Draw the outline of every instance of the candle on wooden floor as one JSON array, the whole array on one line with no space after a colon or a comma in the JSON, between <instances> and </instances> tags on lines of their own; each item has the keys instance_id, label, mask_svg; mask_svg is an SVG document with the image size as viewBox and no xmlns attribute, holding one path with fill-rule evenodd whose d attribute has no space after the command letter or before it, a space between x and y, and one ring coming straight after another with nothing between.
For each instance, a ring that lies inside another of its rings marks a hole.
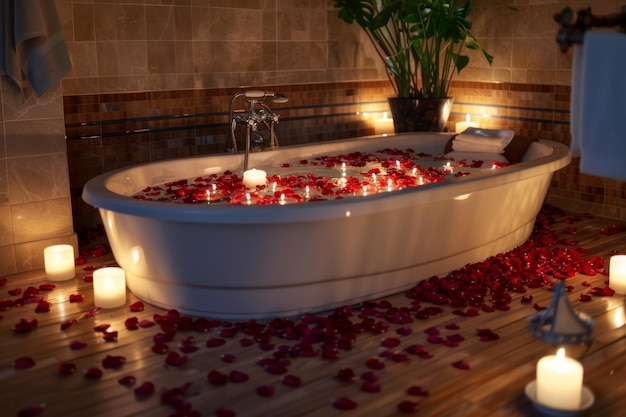
<instances>
[{"instance_id":1,"label":"candle on wooden floor","mask_svg":"<svg viewBox=\"0 0 626 417\"><path fill-rule=\"evenodd\" d=\"M75 269L74 250L72 245L55 245L44 248L44 260L45 272L49 280L58 281L68 280L75 277Z\"/></svg>"},{"instance_id":2,"label":"candle on wooden floor","mask_svg":"<svg viewBox=\"0 0 626 417\"><path fill-rule=\"evenodd\" d=\"M560 348L556 355L546 356L539 360L536 371L537 377L537 388L536 395L537 401L543 405L554 409L565 410L575 410L580 407L582 398L583 374L583 368L581 364L574 359L566 357L563 348Z\"/></svg>"},{"instance_id":3,"label":"candle on wooden floor","mask_svg":"<svg viewBox=\"0 0 626 417\"><path fill-rule=\"evenodd\" d=\"M107 267L94 270L93 278L94 303L96 307L105 308L114 308L122 306L126 303L126 291L125 274L123 268L113 267Z\"/></svg>"},{"instance_id":4,"label":"candle on wooden floor","mask_svg":"<svg viewBox=\"0 0 626 417\"><path fill-rule=\"evenodd\" d=\"M614 290L617 294L626 295L626 255L615 255L610 258L609 273L609 287Z\"/></svg>"}]
</instances>

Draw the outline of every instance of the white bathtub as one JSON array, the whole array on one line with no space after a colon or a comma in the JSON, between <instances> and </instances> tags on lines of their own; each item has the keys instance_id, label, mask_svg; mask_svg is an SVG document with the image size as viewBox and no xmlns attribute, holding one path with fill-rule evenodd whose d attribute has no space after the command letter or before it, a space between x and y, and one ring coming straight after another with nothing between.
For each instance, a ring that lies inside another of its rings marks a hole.
<instances>
[{"instance_id":1,"label":"white bathtub","mask_svg":"<svg viewBox=\"0 0 626 417\"><path fill-rule=\"evenodd\" d=\"M179 159L140 165L104 174L88 181L83 193L84 200L99 209L116 260L126 272L128 288L141 300L167 309L174 308L191 315L233 319L270 317L322 310L402 291L411 287L419 280L448 272L462 266L511 249L525 241L532 231L535 218L544 200L553 173L570 162L568 147L552 141L540 141L532 144L522 162L516 165L390 193L315 203L264 206L194 205L141 201L128 197L149 185L206 174L211 171L241 170L243 155L224 155ZM271 152L254 153L250 157L250 167L262 168L295 158L344 153L349 150L371 151L386 147L410 148L429 153L441 153L450 135L427 133L365 138L286 148Z\"/></svg>"}]
</instances>

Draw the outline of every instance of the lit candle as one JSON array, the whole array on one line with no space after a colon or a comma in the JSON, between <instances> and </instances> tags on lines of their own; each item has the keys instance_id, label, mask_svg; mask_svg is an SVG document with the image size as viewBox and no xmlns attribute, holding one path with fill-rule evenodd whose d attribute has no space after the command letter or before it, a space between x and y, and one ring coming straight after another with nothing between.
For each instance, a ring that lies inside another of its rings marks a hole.
<instances>
[{"instance_id":1,"label":"lit candle","mask_svg":"<svg viewBox=\"0 0 626 417\"><path fill-rule=\"evenodd\" d=\"M49 280L54 281L61 281L70 279L75 277L75 269L74 250L72 245L55 245L44 248L44 260L45 272Z\"/></svg>"},{"instance_id":2,"label":"lit candle","mask_svg":"<svg viewBox=\"0 0 626 417\"><path fill-rule=\"evenodd\" d=\"M580 407L582 398L583 366L574 359L565 357L564 348L560 348L555 356L545 356L539 360L536 371L537 377L537 386L536 397L538 402L550 408L564 410L575 410Z\"/></svg>"},{"instance_id":3,"label":"lit candle","mask_svg":"<svg viewBox=\"0 0 626 417\"><path fill-rule=\"evenodd\" d=\"M123 306L126 302L126 293L125 274L123 269L115 267L107 267L94 270L93 278L94 303L96 307L105 308L113 308Z\"/></svg>"},{"instance_id":4,"label":"lit candle","mask_svg":"<svg viewBox=\"0 0 626 417\"><path fill-rule=\"evenodd\" d=\"M473 122L472 123L470 113L466 114L466 120L463 122L457 122L455 127L455 131L456 133L460 133L467 129L468 128L472 127L476 128L480 127L478 122Z\"/></svg>"},{"instance_id":5,"label":"lit candle","mask_svg":"<svg viewBox=\"0 0 626 417\"><path fill-rule=\"evenodd\" d=\"M384 112L383 117L378 119L374 119L375 134L377 135L390 134L395 132L393 121L393 118L388 117L387 112Z\"/></svg>"},{"instance_id":6,"label":"lit candle","mask_svg":"<svg viewBox=\"0 0 626 417\"><path fill-rule=\"evenodd\" d=\"M256 188L256 186L261 185L265 185L267 176L265 171L259 170L253 168L253 169L245 171L243 175L243 184L248 187L252 189Z\"/></svg>"},{"instance_id":7,"label":"lit candle","mask_svg":"<svg viewBox=\"0 0 626 417\"><path fill-rule=\"evenodd\" d=\"M615 255L610 258L609 275L609 284L610 288L614 290L618 294L622 295L626 295L626 255Z\"/></svg>"}]
</instances>

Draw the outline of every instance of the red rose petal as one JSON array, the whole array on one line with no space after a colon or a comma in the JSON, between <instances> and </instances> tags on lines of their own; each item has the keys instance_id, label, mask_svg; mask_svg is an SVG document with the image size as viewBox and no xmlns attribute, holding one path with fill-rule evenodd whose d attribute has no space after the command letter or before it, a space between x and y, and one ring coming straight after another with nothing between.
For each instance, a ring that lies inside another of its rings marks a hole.
<instances>
[{"instance_id":1,"label":"red rose petal","mask_svg":"<svg viewBox=\"0 0 626 417\"><path fill-rule=\"evenodd\" d=\"M358 403L346 397L340 397L332 401L332 403L334 408L338 409L339 410L350 410L355 409L358 405Z\"/></svg>"},{"instance_id":2,"label":"red rose petal","mask_svg":"<svg viewBox=\"0 0 626 417\"><path fill-rule=\"evenodd\" d=\"M72 319L61 323L61 330L65 330L74 325L78 323L78 320L74 319Z\"/></svg>"},{"instance_id":3,"label":"red rose petal","mask_svg":"<svg viewBox=\"0 0 626 417\"><path fill-rule=\"evenodd\" d=\"M118 383L121 385L127 386L131 386L135 384L136 380L136 379L134 376L128 375L118 379Z\"/></svg>"},{"instance_id":4,"label":"red rose petal","mask_svg":"<svg viewBox=\"0 0 626 417\"><path fill-rule=\"evenodd\" d=\"M125 320L124 324L127 330L135 330L139 328L138 323L139 322L137 317L130 317Z\"/></svg>"},{"instance_id":5,"label":"red rose petal","mask_svg":"<svg viewBox=\"0 0 626 417\"><path fill-rule=\"evenodd\" d=\"M579 301L584 302L588 302L592 300L592 296L588 294L580 294L579 297Z\"/></svg>"},{"instance_id":6,"label":"red rose petal","mask_svg":"<svg viewBox=\"0 0 626 417\"><path fill-rule=\"evenodd\" d=\"M98 368L93 367L88 369L85 372L85 377L91 379L99 379L103 376L103 372L102 370Z\"/></svg>"},{"instance_id":7,"label":"red rose petal","mask_svg":"<svg viewBox=\"0 0 626 417\"><path fill-rule=\"evenodd\" d=\"M343 368L338 371L338 372L337 376L340 381L348 382L352 382L356 379L356 375L354 371L350 368Z\"/></svg>"},{"instance_id":8,"label":"red rose petal","mask_svg":"<svg viewBox=\"0 0 626 417\"><path fill-rule=\"evenodd\" d=\"M361 386L361 391L371 393L378 393L382 390L380 384L364 381Z\"/></svg>"},{"instance_id":9,"label":"red rose petal","mask_svg":"<svg viewBox=\"0 0 626 417\"><path fill-rule=\"evenodd\" d=\"M69 375L75 373L77 369L76 365L73 363L62 363L58 366L58 370L60 374L65 375Z\"/></svg>"},{"instance_id":10,"label":"red rose petal","mask_svg":"<svg viewBox=\"0 0 626 417\"><path fill-rule=\"evenodd\" d=\"M118 333L117 331L105 332L107 331L103 332L103 339L107 341L116 341L118 337Z\"/></svg>"},{"instance_id":11,"label":"red rose petal","mask_svg":"<svg viewBox=\"0 0 626 417\"><path fill-rule=\"evenodd\" d=\"M151 320L143 319L139 321L138 325L142 328L147 328L152 327L157 324Z\"/></svg>"},{"instance_id":12,"label":"red rose petal","mask_svg":"<svg viewBox=\"0 0 626 417\"><path fill-rule=\"evenodd\" d=\"M444 326L444 327L449 330L458 330L460 327L456 324L454 323L450 323Z\"/></svg>"},{"instance_id":13,"label":"red rose petal","mask_svg":"<svg viewBox=\"0 0 626 417\"><path fill-rule=\"evenodd\" d=\"M151 382L147 381L142 384L134 389L134 392L136 396L141 397L145 397L149 396L153 394L155 390L155 385Z\"/></svg>"},{"instance_id":14,"label":"red rose petal","mask_svg":"<svg viewBox=\"0 0 626 417\"><path fill-rule=\"evenodd\" d=\"M181 355L176 352L169 352L167 356L166 355L165 363L170 366L177 367L184 365L187 361L187 356Z\"/></svg>"},{"instance_id":15,"label":"red rose petal","mask_svg":"<svg viewBox=\"0 0 626 417\"><path fill-rule=\"evenodd\" d=\"M376 373L369 371L361 375L361 379L367 382L373 383L378 381L379 380L379 376Z\"/></svg>"},{"instance_id":16,"label":"red rose petal","mask_svg":"<svg viewBox=\"0 0 626 417\"><path fill-rule=\"evenodd\" d=\"M234 383L242 383L248 381L250 377L245 373L238 371L235 370L230 372L229 376L229 380Z\"/></svg>"},{"instance_id":17,"label":"red rose petal","mask_svg":"<svg viewBox=\"0 0 626 417\"><path fill-rule=\"evenodd\" d=\"M138 301L130 305L130 311L133 312L139 312L144 311L145 306L143 302Z\"/></svg>"},{"instance_id":18,"label":"red rose petal","mask_svg":"<svg viewBox=\"0 0 626 417\"><path fill-rule=\"evenodd\" d=\"M76 302L80 302L84 301L84 296L80 294L71 294L69 298L69 300L71 303Z\"/></svg>"},{"instance_id":19,"label":"red rose petal","mask_svg":"<svg viewBox=\"0 0 626 417\"><path fill-rule=\"evenodd\" d=\"M86 282L93 282L93 275L87 275L83 277L83 281Z\"/></svg>"},{"instance_id":20,"label":"red rose petal","mask_svg":"<svg viewBox=\"0 0 626 417\"><path fill-rule=\"evenodd\" d=\"M210 348L218 347L224 345L226 342L226 340L221 338L208 338L206 341L206 346Z\"/></svg>"},{"instance_id":21,"label":"red rose petal","mask_svg":"<svg viewBox=\"0 0 626 417\"><path fill-rule=\"evenodd\" d=\"M381 345L388 348L392 348L396 347L401 344L401 341L399 339L391 337L387 337L389 338L385 338L381 343Z\"/></svg>"},{"instance_id":22,"label":"red rose petal","mask_svg":"<svg viewBox=\"0 0 626 417\"><path fill-rule=\"evenodd\" d=\"M233 363L237 361L237 359L235 355L225 353L221 355L221 357L222 361L228 363Z\"/></svg>"},{"instance_id":23,"label":"red rose petal","mask_svg":"<svg viewBox=\"0 0 626 417\"><path fill-rule=\"evenodd\" d=\"M84 348L88 346L88 343L76 340L72 340L74 341L70 342L70 349L73 350L79 350Z\"/></svg>"},{"instance_id":24,"label":"red rose petal","mask_svg":"<svg viewBox=\"0 0 626 417\"><path fill-rule=\"evenodd\" d=\"M419 407L419 403L417 402L410 401L406 400L408 401L403 401L399 403L397 407L399 411L412 413L418 411Z\"/></svg>"},{"instance_id":25,"label":"red rose petal","mask_svg":"<svg viewBox=\"0 0 626 417\"><path fill-rule=\"evenodd\" d=\"M163 343L157 343L153 345L151 349L154 353L160 354L164 354L169 352L169 347L167 344Z\"/></svg>"},{"instance_id":26,"label":"red rose petal","mask_svg":"<svg viewBox=\"0 0 626 417\"><path fill-rule=\"evenodd\" d=\"M282 379L283 386L284 385L292 388L296 388L300 386L302 382L300 377L292 375L285 375Z\"/></svg>"},{"instance_id":27,"label":"red rose petal","mask_svg":"<svg viewBox=\"0 0 626 417\"><path fill-rule=\"evenodd\" d=\"M13 363L15 369L27 369L35 366L35 361L30 357L22 357L15 359Z\"/></svg>"},{"instance_id":28,"label":"red rose petal","mask_svg":"<svg viewBox=\"0 0 626 417\"><path fill-rule=\"evenodd\" d=\"M117 369L123 366L127 359L123 356L116 356L108 355L102 360L102 364L105 369Z\"/></svg>"},{"instance_id":29,"label":"red rose petal","mask_svg":"<svg viewBox=\"0 0 626 417\"><path fill-rule=\"evenodd\" d=\"M101 324L94 327L93 330L97 332L105 332L110 326L110 324Z\"/></svg>"},{"instance_id":30,"label":"red rose petal","mask_svg":"<svg viewBox=\"0 0 626 417\"><path fill-rule=\"evenodd\" d=\"M453 361L452 366L458 369L465 370L469 370L470 368L470 367L469 363L463 360L459 360L459 361L454 362Z\"/></svg>"},{"instance_id":31,"label":"red rose petal","mask_svg":"<svg viewBox=\"0 0 626 417\"><path fill-rule=\"evenodd\" d=\"M376 358L371 358L366 361L366 366L371 369L380 370L385 368L385 363Z\"/></svg>"},{"instance_id":32,"label":"red rose petal","mask_svg":"<svg viewBox=\"0 0 626 417\"><path fill-rule=\"evenodd\" d=\"M26 333L31 331L35 328L37 327L38 323L37 319L32 319L30 318L24 319L25 318L21 319L19 323L15 324L12 329L14 333Z\"/></svg>"},{"instance_id":33,"label":"red rose petal","mask_svg":"<svg viewBox=\"0 0 626 417\"><path fill-rule=\"evenodd\" d=\"M261 385L256 388L256 392L259 396L264 397L272 397L274 394L275 390L273 386L274 385Z\"/></svg>"},{"instance_id":34,"label":"red rose petal","mask_svg":"<svg viewBox=\"0 0 626 417\"><path fill-rule=\"evenodd\" d=\"M216 370L211 370L208 374L207 376L208 382L214 385L222 385L227 383L229 379L230 378L226 375Z\"/></svg>"},{"instance_id":35,"label":"red rose petal","mask_svg":"<svg viewBox=\"0 0 626 417\"><path fill-rule=\"evenodd\" d=\"M46 301L40 301L37 306L35 310L35 312L40 313L46 313L50 311L50 309L51 303L50 303Z\"/></svg>"}]
</instances>

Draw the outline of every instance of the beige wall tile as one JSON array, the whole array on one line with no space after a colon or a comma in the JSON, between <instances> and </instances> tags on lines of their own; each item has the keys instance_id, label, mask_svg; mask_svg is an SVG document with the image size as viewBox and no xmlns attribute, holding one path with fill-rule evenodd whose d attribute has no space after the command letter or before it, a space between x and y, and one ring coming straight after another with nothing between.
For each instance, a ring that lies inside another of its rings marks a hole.
<instances>
[{"instance_id":1,"label":"beige wall tile","mask_svg":"<svg viewBox=\"0 0 626 417\"><path fill-rule=\"evenodd\" d=\"M16 273L17 269L15 253L15 246L0 246L0 276L12 274Z\"/></svg>"},{"instance_id":2,"label":"beige wall tile","mask_svg":"<svg viewBox=\"0 0 626 417\"><path fill-rule=\"evenodd\" d=\"M66 153L65 136L65 128L63 118L50 119L22 120L5 122L6 142L6 153L8 158L14 158L55 153Z\"/></svg>"},{"instance_id":3,"label":"beige wall tile","mask_svg":"<svg viewBox=\"0 0 626 417\"><path fill-rule=\"evenodd\" d=\"M145 10L146 30L146 40L175 40L175 22L174 7L170 5L161 5L159 6L146 6Z\"/></svg>"},{"instance_id":4,"label":"beige wall tile","mask_svg":"<svg viewBox=\"0 0 626 417\"><path fill-rule=\"evenodd\" d=\"M115 16L116 20L115 24L117 40L140 40L145 39L146 33L146 23L145 8L143 5L129 4L117 4L115 7Z\"/></svg>"},{"instance_id":5,"label":"beige wall tile","mask_svg":"<svg viewBox=\"0 0 626 417\"><path fill-rule=\"evenodd\" d=\"M74 41L95 41L95 25L93 9L93 5L87 4L75 3L72 8L73 14L73 23Z\"/></svg>"},{"instance_id":6,"label":"beige wall tile","mask_svg":"<svg viewBox=\"0 0 626 417\"><path fill-rule=\"evenodd\" d=\"M7 246L13 244L13 230L11 220L11 209L7 204L6 206L7 201L5 199L3 202L2 191L0 191L0 247Z\"/></svg>"},{"instance_id":7,"label":"beige wall tile","mask_svg":"<svg viewBox=\"0 0 626 417\"><path fill-rule=\"evenodd\" d=\"M66 198L54 199L22 204L16 204L11 206L11 219L13 231L13 240L15 244L23 243L60 236L69 235L73 233L70 199Z\"/></svg>"},{"instance_id":8,"label":"beige wall tile","mask_svg":"<svg viewBox=\"0 0 626 417\"><path fill-rule=\"evenodd\" d=\"M61 154L55 154L7 159L7 173L8 181L9 201L11 205L39 201L54 199L65 197L69 197L69 179L67 161L65 153Z\"/></svg>"}]
</instances>

